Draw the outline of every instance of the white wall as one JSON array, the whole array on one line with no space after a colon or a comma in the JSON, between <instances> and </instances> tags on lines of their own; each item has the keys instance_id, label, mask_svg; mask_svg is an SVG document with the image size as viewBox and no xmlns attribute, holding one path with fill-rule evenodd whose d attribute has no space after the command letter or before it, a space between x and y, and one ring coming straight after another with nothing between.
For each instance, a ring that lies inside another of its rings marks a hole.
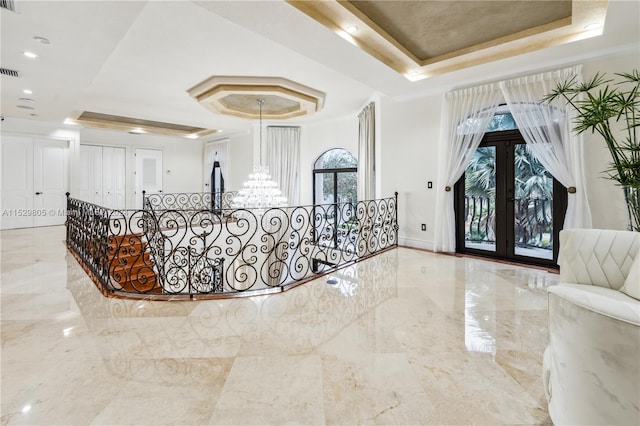
<instances>
[{"instance_id":1,"label":"white wall","mask_svg":"<svg viewBox=\"0 0 640 426\"><path fill-rule=\"evenodd\" d=\"M377 169L380 173L378 196L391 197L395 191L399 191L399 243L422 248L432 248L433 244L438 163L437 162L443 92L430 96L408 100L395 100L382 96L376 96L379 153ZM95 129L83 129L62 125L8 118L2 125L2 132L17 133L67 139L71 141L73 166L69 176L73 183L79 175L79 143L127 147L128 208L133 206L133 153L136 148L162 149L164 153L164 192L198 192L202 191L203 173L203 141L114 132ZM599 135L585 134L585 143L588 183L588 193L592 211L594 228L625 229L627 221L626 210L621 189L613 182L603 178L611 157ZM301 126L301 205L312 204L312 165L319 155L332 148L345 148L357 157L358 139L358 119L356 110L353 115L331 121ZM250 173L258 151L258 133L256 125L251 132L223 136L229 139L229 152L231 164L228 190L238 190ZM640 54L635 51L627 51L583 63L583 75L587 80L598 71L609 73L632 70L640 65ZM427 181L433 181L433 189L427 189ZM427 232L420 231L423 223L427 225ZM532 67L530 73L542 72Z\"/></svg>"},{"instance_id":2,"label":"white wall","mask_svg":"<svg viewBox=\"0 0 640 426\"><path fill-rule=\"evenodd\" d=\"M312 172L314 163L318 157L326 151L335 148L342 148L347 150L357 157L358 137L358 122L357 115L347 117L315 124L301 126L301 143L300 156L301 162L300 205L309 205L313 202L312 179ZM253 164L259 162L259 127L255 124L247 133L232 134L224 137L229 139L230 173L231 184L227 186L227 190L238 190L247 179L252 170ZM282 121L263 122L263 142L267 141L265 130L268 125L283 125ZM266 156L264 151L262 157Z\"/></svg>"},{"instance_id":3,"label":"white wall","mask_svg":"<svg viewBox=\"0 0 640 426\"><path fill-rule=\"evenodd\" d=\"M198 192L202 191L203 173L203 141L182 138L176 138L148 135L132 135L125 132L120 132L86 128L20 119L7 118L2 124L2 133L10 133L30 135L38 135L54 138L70 140L70 191L72 195L79 193L80 165L79 147L81 144L124 147L126 151L126 174L127 208L141 208L135 205L134 188L135 183L134 174L135 165L134 156L136 148L163 150L163 189L164 193L177 192Z\"/></svg>"},{"instance_id":4,"label":"white wall","mask_svg":"<svg viewBox=\"0 0 640 426\"><path fill-rule=\"evenodd\" d=\"M610 168L611 156L601 136L597 134L584 133L585 155L587 166L587 190L593 218L593 228L616 229L626 229L628 217L622 189L616 186L616 182L606 178L604 171ZM614 72L630 72L634 69L640 68L640 53L611 56L584 63L582 72L585 80L591 79L598 71L607 73L607 77L615 77Z\"/></svg>"},{"instance_id":5,"label":"white wall","mask_svg":"<svg viewBox=\"0 0 640 426\"><path fill-rule=\"evenodd\" d=\"M29 136L42 136L52 139L69 140L70 151L69 160L71 164L79 158L79 154L80 134L79 129L68 126L46 123L23 119L18 119L7 117L0 126L0 135L5 133ZM69 171L69 183L73 182L79 176L72 167Z\"/></svg>"},{"instance_id":6,"label":"white wall","mask_svg":"<svg viewBox=\"0 0 640 426\"><path fill-rule=\"evenodd\" d=\"M243 183L247 180L249 175L252 171L253 165L253 154L254 142L252 132L247 132L224 136L229 140L228 146L229 150L229 178L225 177L225 191L236 191L242 188Z\"/></svg>"},{"instance_id":7,"label":"white wall","mask_svg":"<svg viewBox=\"0 0 640 426\"><path fill-rule=\"evenodd\" d=\"M83 128L80 132L81 144L124 147L126 151L126 172L127 208L142 208L135 204L135 159L134 155L136 149L154 149L163 151L163 193L190 192L201 192L203 179L203 142L199 140L158 136L143 134L135 135L124 132L119 132L88 128ZM77 172L79 177L79 162L75 162Z\"/></svg>"},{"instance_id":8,"label":"white wall","mask_svg":"<svg viewBox=\"0 0 640 426\"><path fill-rule=\"evenodd\" d=\"M435 201L438 167L438 141L440 130L441 110L443 95L436 95L398 103L383 97L382 104L381 143L382 147L381 160L383 173L381 197L391 197L396 190L398 198L399 244L422 248L433 249L433 225L435 221ZM421 231L421 224L426 224L427 231ZM427 189L429 180L433 183L432 189Z\"/></svg>"},{"instance_id":9,"label":"white wall","mask_svg":"<svg viewBox=\"0 0 640 426\"><path fill-rule=\"evenodd\" d=\"M392 196L394 191L399 191L399 243L415 247L433 249L436 193L438 168L438 144L440 131L441 111L444 93L405 101L394 101L386 98L382 99L381 143L383 152L380 159L383 173L382 186L382 197ZM622 191L613 181L604 178L603 171L609 167L610 156L602 139L597 135L585 134L585 159L587 167L588 194L593 217L593 226L597 228L626 229L627 217ZM624 52L583 63L583 76L589 80L597 71L606 72L610 77L615 72L630 72L640 64L640 55L636 52ZM427 189L427 181L433 181L433 189ZM423 223L427 225L426 233L420 230ZM532 69L530 74L545 71ZM484 83L479 76L479 84Z\"/></svg>"}]
</instances>

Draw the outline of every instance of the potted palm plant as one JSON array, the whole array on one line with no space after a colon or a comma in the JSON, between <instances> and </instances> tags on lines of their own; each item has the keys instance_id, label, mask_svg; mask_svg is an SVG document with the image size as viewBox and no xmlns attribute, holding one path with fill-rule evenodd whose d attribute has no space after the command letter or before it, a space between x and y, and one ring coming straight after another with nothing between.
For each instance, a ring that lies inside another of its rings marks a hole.
<instances>
[{"instance_id":1,"label":"potted palm plant","mask_svg":"<svg viewBox=\"0 0 640 426\"><path fill-rule=\"evenodd\" d=\"M640 141L638 134L640 123L640 72L636 70L630 73L615 73L619 81L608 79L604 74L598 73L589 81L582 83L576 81L574 77L560 84L542 100L548 103L558 98L562 99L574 108L576 112L574 132L581 133L588 131L599 134L603 137L612 159L610 169L606 170L609 178L615 181L623 188L629 216L629 230L640 231Z\"/></svg>"}]
</instances>

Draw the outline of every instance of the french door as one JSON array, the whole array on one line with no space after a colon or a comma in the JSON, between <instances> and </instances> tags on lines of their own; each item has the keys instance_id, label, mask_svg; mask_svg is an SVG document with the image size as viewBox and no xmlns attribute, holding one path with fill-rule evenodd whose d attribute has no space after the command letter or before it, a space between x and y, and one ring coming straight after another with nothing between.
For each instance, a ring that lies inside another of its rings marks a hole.
<instances>
[{"instance_id":1,"label":"french door","mask_svg":"<svg viewBox=\"0 0 640 426\"><path fill-rule=\"evenodd\" d=\"M2 178L1 197L2 215L0 219L0 229L6 229L58 225L64 224L66 216L66 193L68 189L68 167L69 141L27 137L15 135L3 135L1 143L2 157L1 170Z\"/></svg>"},{"instance_id":2,"label":"french door","mask_svg":"<svg viewBox=\"0 0 640 426\"><path fill-rule=\"evenodd\" d=\"M562 227L566 208L566 191L533 156L518 130L487 133L461 179L457 182L455 202L458 252L473 254L544 266L556 266L558 250L558 233Z\"/></svg>"},{"instance_id":3,"label":"french door","mask_svg":"<svg viewBox=\"0 0 640 426\"><path fill-rule=\"evenodd\" d=\"M117 209L124 209L126 204L126 155L125 148L87 145L80 145L81 173L79 198L106 208Z\"/></svg>"}]
</instances>

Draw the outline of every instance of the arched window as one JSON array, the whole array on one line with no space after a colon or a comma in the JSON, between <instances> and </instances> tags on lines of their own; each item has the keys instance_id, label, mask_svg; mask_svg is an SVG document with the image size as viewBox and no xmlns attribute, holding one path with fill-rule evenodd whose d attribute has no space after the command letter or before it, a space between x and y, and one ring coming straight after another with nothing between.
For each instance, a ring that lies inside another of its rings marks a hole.
<instances>
[{"instance_id":1,"label":"arched window","mask_svg":"<svg viewBox=\"0 0 640 426\"><path fill-rule=\"evenodd\" d=\"M313 176L314 194L313 200L314 204L351 203L355 204L357 201L357 161L355 157L345 149L337 148L327 151L318 157L314 164Z\"/></svg>"}]
</instances>

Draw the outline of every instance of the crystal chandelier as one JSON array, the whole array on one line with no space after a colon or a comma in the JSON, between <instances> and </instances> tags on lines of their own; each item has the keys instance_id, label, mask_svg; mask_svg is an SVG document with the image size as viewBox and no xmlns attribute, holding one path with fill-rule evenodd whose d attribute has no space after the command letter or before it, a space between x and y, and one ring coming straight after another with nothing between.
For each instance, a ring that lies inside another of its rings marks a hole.
<instances>
[{"instance_id":1,"label":"crystal chandelier","mask_svg":"<svg viewBox=\"0 0 640 426\"><path fill-rule=\"evenodd\" d=\"M250 209L260 216L264 213L266 209L274 207L285 207L287 204L287 199L282 194L276 182L272 180L267 166L261 165L255 165L253 168L253 173L249 175L249 180L244 183L243 187L233 199L231 204L234 209ZM260 159L260 163L262 163L262 111L264 99L257 99L260 115L260 135L259 139L260 143L259 151Z\"/></svg>"}]
</instances>

